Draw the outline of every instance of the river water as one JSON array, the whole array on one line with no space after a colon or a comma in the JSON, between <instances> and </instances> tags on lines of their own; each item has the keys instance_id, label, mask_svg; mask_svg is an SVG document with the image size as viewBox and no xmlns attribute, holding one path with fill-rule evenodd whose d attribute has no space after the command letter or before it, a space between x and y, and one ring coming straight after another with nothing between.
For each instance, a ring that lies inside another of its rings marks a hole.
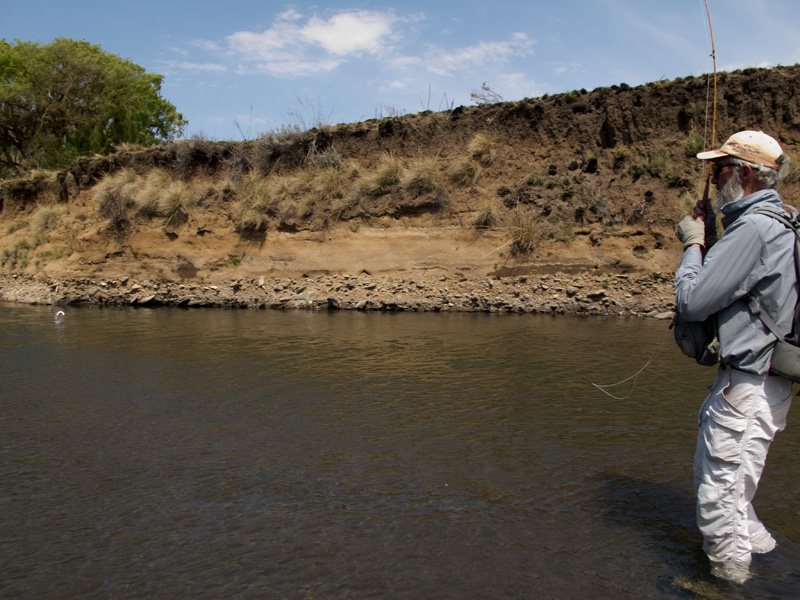
<instances>
[{"instance_id":1,"label":"river water","mask_svg":"<svg viewBox=\"0 0 800 600\"><path fill-rule=\"evenodd\" d=\"M518 315L67 308L64 323L54 323L55 308L0 304L0 598L676 598L701 597L788 598L800 595L800 496L796 458L800 452L800 422L791 412L789 426L773 446L756 503L761 519L776 533L780 549L754 562L755 577L738 591L711 582L694 521L691 474L697 410L714 373L679 355L664 321Z\"/></svg>"}]
</instances>

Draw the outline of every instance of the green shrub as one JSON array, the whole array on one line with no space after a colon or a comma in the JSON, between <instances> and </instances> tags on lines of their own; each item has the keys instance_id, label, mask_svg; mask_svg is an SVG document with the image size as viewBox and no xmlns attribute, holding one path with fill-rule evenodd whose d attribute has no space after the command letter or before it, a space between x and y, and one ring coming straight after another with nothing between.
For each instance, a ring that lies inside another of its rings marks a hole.
<instances>
[{"instance_id":1,"label":"green shrub","mask_svg":"<svg viewBox=\"0 0 800 600\"><path fill-rule=\"evenodd\" d=\"M42 266L54 260L56 260L62 257L66 254L66 249L61 247L37 253L35 263L37 267Z\"/></svg>"},{"instance_id":2,"label":"green shrub","mask_svg":"<svg viewBox=\"0 0 800 600\"><path fill-rule=\"evenodd\" d=\"M658 178L666 178L672 175L672 168L667 157L665 155L658 153L649 153L643 164L643 168L653 177Z\"/></svg>"},{"instance_id":3,"label":"green shrub","mask_svg":"<svg viewBox=\"0 0 800 600\"><path fill-rule=\"evenodd\" d=\"M570 198L574 195L574 190L572 184L572 182L569 177L565 176L560 179L561 193L561 197L564 201Z\"/></svg>"},{"instance_id":4,"label":"green shrub","mask_svg":"<svg viewBox=\"0 0 800 600\"><path fill-rule=\"evenodd\" d=\"M19 268L21 269L27 266L27 257L29 252L33 246L28 240L22 239L15 243L12 248L3 250L0 260L3 266L7 266L12 269Z\"/></svg>"},{"instance_id":5,"label":"green shrub","mask_svg":"<svg viewBox=\"0 0 800 600\"><path fill-rule=\"evenodd\" d=\"M527 184L532 186L543 187L547 184L548 180L546 176L539 174L530 174L526 180Z\"/></svg>"},{"instance_id":6,"label":"green shrub","mask_svg":"<svg viewBox=\"0 0 800 600\"><path fill-rule=\"evenodd\" d=\"M695 131L689 135L685 141L684 146L686 156L693 158L704 149L704 140L702 135L699 132Z\"/></svg>"}]
</instances>

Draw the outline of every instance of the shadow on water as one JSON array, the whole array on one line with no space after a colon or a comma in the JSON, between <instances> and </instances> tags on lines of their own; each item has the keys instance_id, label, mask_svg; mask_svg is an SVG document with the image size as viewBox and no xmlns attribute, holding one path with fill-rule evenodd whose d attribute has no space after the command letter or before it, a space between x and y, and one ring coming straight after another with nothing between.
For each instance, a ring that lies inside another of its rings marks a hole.
<instances>
[{"instance_id":1,"label":"shadow on water","mask_svg":"<svg viewBox=\"0 0 800 600\"><path fill-rule=\"evenodd\" d=\"M658 585L660 591L674 594L679 597L692 597L685 588L676 582L688 580L695 581L704 577L703 568L705 559L699 535L694 522L694 499L688 491L680 490L670 485L614 473L607 476L602 489L605 509L602 516L606 523L613 527L631 527L651 537L651 546L656 551L669 574L662 577Z\"/></svg>"},{"instance_id":2,"label":"shadow on water","mask_svg":"<svg viewBox=\"0 0 800 600\"><path fill-rule=\"evenodd\" d=\"M669 574L659 578L658 591L678 597L734 600L759 598L800 598L800 552L796 543L774 532L779 548L769 554L753 556L752 579L742 586L727 583L710 576L708 562L702 547L702 539L696 526L694 496L687 490L680 490L670 485L614 473L607 476L602 489L605 509L602 516L605 522L612 527L631 527L651 538L651 548L655 549Z\"/></svg>"}]
</instances>

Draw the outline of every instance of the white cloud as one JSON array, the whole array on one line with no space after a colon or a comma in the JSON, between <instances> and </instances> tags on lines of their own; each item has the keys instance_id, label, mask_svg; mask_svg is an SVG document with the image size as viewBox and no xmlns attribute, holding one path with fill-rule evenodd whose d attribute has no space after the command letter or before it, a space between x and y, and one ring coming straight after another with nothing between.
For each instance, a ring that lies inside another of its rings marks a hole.
<instances>
[{"instance_id":1,"label":"white cloud","mask_svg":"<svg viewBox=\"0 0 800 600\"><path fill-rule=\"evenodd\" d=\"M211 64L220 63L236 74L265 74L282 78L312 76L331 72L357 58L372 57L381 63L383 83L373 82L383 90L409 91L422 76L430 89L432 83L425 74L449 77L481 69L495 68L500 64L532 54L535 41L519 31L500 41L483 40L464 47L446 48L436 45L402 54L396 50L415 36L415 24L427 20L423 12L407 16L397 16L393 10L347 10L305 16L293 8L288 8L276 16L268 28L260 31L241 30L228 35L219 43L201 40L194 42L197 46L212 53L217 59L204 65L203 61L176 63L176 68L200 70L223 70Z\"/></svg>"},{"instance_id":2,"label":"white cloud","mask_svg":"<svg viewBox=\"0 0 800 600\"><path fill-rule=\"evenodd\" d=\"M268 123L270 121L268 119L261 117L254 116L252 113L246 114L239 113L234 117L234 121L241 125L246 124L250 125L255 124L263 125Z\"/></svg>"},{"instance_id":3,"label":"white cloud","mask_svg":"<svg viewBox=\"0 0 800 600\"><path fill-rule=\"evenodd\" d=\"M214 63L194 63L186 61L171 61L166 63L170 68L192 71L201 71L222 72L227 71L227 67L225 65Z\"/></svg>"},{"instance_id":4,"label":"white cloud","mask_svg":"<svg viewBox=\"0 0 800 600\"><path fill-rule=\"evenodd\" d=\"M372 11L355 11L336 15L325 21L314 16L302 29L302 34L305 40L320 46L329 52L339 55L345 55L365 51L371 53L378 53L382 48L384 39L391 34L395 19L392 14Z\"/></svg>"},{"instance_id":5,"label":"white cloud","mask_svg":"<svg viewBox=\"0 0 800 600\"><path fill-rule=\"evenodd\" d=\"M291 59L268 61L257 63L251 66L245 66L241 65L234 71L238 74L248 74L256 72L262 72L270 75L282 77L303 76L332 71L340 65L342 61L332 60L303 60L292 58Z\"/></svg>"},{"instance_id":6,"label":"white cloud","mask_svg":"<svg viewBox=\"0 0 800 600\"><path fill-rule=\"evenodd\" d=\"M264 72L277 76L299 76L330 71L338 67L347 56L359 56L364 53L379 54L384 50L393 33L393 29L397 20L393 13L362 10L340 12L326 19L315 16L302 23L303 16L293 9L288 9L279 15L270 28L260 32L246 31L235 32L225 38L227 54L241 63L237 73Z\"/></svg>"},{"instance_id":7,"label":"white cloud","mask_svg":"<svg viewBox=\"0 0 800 600\"><path fill-rule=\"evenodd\" d=\"M220 45L216 42L202 39L192 40L191 44L196 47L202 50L210 52L218 52L222 49Z\"/></svg>"},{"instance_id":8,"label":"white cloud","mask_svg":"<svg viewBox=\"0 0 800 600\"><path fill-rule=\"evenodd\" d=\"M413 67L415 67L423 63L423 58L416 56L398 56L400 57L391 58L388 63L393 67L399 69Z\"/></svg>"},{"instance_id":9,"label":"white cloud","mask_svg":"<svg viewBox=\"0 0 800 600\"><path fill-rule=\"evenodd\" d=\"M427 62L429 71L439 75L446 75L469 68L480 67L490 63L503 62L513 57L523 57L532 54L534 42L525 33L514 33L509 41L481 41L474 45L448 51L438 48L432 50Z\"/></svg>"},{"instance_id":10,"label":"white cloud","mask_svg":"<svg viewBox=\"0 0 800 600\"><path fill-rule=\"evenodd\" d=\"M497 76L490 82L492 87L506 99L514 99L526 97L535 97L544 93L544 87L541 85L531 80L527 74L518 72L512 73L504 73Z\"/></svg>"},{"instance_id":11,"label":"white cloud","mask_svg":"<svg viewBox=\"0 0 800 600\"><path fill-rule=\"evenodd\" d=\"M551 62L550 65L554 66L554 74L558 76L570 73L575 73L579 71L580 65L577 63Z\"/></svg>"},{"instance_id":12,"label":"white cloud","mask_svg":"<svg viewBox=\"0 0 800 600\"><path fill-rule=\"evenodd\" d=\"M226 38L230 52L239 56L244 59L261 60L274 58L278 52L277 56L289 59L297 55L297 51L279 52L287 48L292 48L296 45L296 41L299 34L299 28L293 25L280 23L282 24L260 33L243 31L234 33Z\"/></svg>"},{"instance_id":13,"label":"white cloud","mask_svg":"<svg viewBox=\"0 0 800 600\"><path fill-rule=\"evenodd\" d=\"M294 21L302 19L302 15L293 8L291 7L286 10L278 15L277 18L278 20L289 21Z\"/></svg>"}]
</instances>

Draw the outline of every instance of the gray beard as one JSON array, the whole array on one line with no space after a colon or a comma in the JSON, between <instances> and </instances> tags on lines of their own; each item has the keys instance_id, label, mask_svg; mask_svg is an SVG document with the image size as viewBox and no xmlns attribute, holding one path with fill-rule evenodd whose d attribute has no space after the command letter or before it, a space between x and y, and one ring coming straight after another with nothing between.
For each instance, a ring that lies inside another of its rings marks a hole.
<instances>
[{"instance_id":1,"label":"gray beard","mask_svg":"<svg viewBox=\"0 0 800 600\"><path fill-rule=\"evenodd\" d=\"M744 197L744 190L739 181L738 173L735 170L726 184L719 190L718 194L713 203L716 210L720 210L725 205L738 200Z\"/></svg>"}]
</instances>

